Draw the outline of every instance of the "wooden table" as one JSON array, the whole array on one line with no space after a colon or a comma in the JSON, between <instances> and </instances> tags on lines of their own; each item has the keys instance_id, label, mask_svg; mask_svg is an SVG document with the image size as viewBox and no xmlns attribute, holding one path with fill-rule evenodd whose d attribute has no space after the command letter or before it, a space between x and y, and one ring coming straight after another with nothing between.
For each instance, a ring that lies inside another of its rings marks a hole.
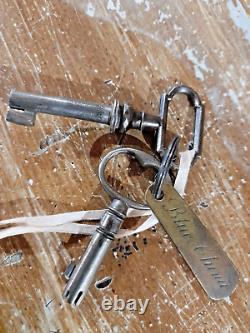
<instances>
[{"instance_id":1,"label":"wooden table","mask_svg":"<svg viewBox=\"0 0 250 333\"><path fill-rule=\"evenodd\" d=\"M240 274L240 283L230 299L217 302L208 298L183 260L159 226L156 231L149 230L138 236L120 240L120 245L130 245L133 253L126 259L120 255L117 259L110 252L96 279L111 276L113 280L106 290L99 290L93 285L84 303L76 310L62 300L61 294L65 284L62 273L72 257L79 257L87 244L90 237L59 234L37 234L13 237L0 241L0 332L56 332L60 333L77 332L250 332L249 299L249 229L247 223L248 176L249 118L247 109L249 105L249 60L247 14L247 1L178 1L174 2L140 0L123 2L116 0L103 1L57 0L2 0L0 10L0 101L1 119L0 142L1 164L0 174L1 186L1 219L30 215L52 214L77 210L104 208L109 200L100 185L96 173L99 159L103 152L118 144L119 138L109 134L107 127L83 121L39 115L35 127L26 128L5 122L10 89L110 103L116 98L146 112L158 114L159 95L178 80L196 89L206 103L206 115L203 156L192 169L187 189L186 200L232 259ZM103 311L100 306L104 296L113 298L115 294L120 298L151 299L145 315L132 312ZM170 132L178 132L188 138L186 124L192 124L192 110L188 110L186 98L178 97L171 105L168 128ZM113 168L110 175L125 186L133 194L142 198L141 187L149 181L128 169L122 174ZM122 143L149 150L141 134L131 130ZM133 226L139 221L132 220L126 227ZM136 242L137 250L131 246Z\"/></svg>"}]
</instances>

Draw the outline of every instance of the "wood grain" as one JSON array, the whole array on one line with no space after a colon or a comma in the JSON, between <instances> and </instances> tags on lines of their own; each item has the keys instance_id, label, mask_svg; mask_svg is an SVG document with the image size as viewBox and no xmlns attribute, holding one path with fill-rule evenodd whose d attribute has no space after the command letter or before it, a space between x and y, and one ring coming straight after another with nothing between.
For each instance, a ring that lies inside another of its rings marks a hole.
<instances>
[{"instance_id":1,"label":"wood grain","mask_svg":"<svg viewBox=\"0 0 250 333\"><path fill-rule=\"evenodd\" d=\"M39 115L35 127L27 128L6 123L8 96L11 89L110 103L116 98L146 112L158 114L159 95L178 80L197 89L206 104L203 158L193 167L188 186L186 200L232 259L240 274L240 283L230 300L217 302L209 300L176 250L160 228L126 240L130 245L135 240L138 247L127 259L117 259L110 253L96 278L113 277L109 288L101 292L92 286L84 304L75 311L62 300L61 294L65 283L62 273L72 257L78 257L87 246L88 237L72 237L54 234L39 234L13 237L0 242L0 332L75 332L225 332L249 332L250 323L249 306L249 230L247 210L249 199L248 177L249 173L249 111L249 21L246 25L249 8L246 1L179 1L173 2L140 0L123 2L116 0L101 1L59 0L1 0L0 13L0 108L1 112L0 147L1 160L0 175L1 186L0 205L1 219L27 215L47 214L86 209L103 208L109 201L98 181L96 171L101 153L118 143L118 138L108 133L108 128L88 122ZM145 315L128 312L102 311L100 305L104 296L112 297L116 294L121 298L151 299ZM169 118L169 131L184 134L187 142L192 116L185 98L179 97L172 103ZM135 195L142 197L142 186L147 180L127 171L119 174L112 167L111 176L122 183ZM140 133L131 131L123 143L149 150Z\"/></svg>"}]
</instances>

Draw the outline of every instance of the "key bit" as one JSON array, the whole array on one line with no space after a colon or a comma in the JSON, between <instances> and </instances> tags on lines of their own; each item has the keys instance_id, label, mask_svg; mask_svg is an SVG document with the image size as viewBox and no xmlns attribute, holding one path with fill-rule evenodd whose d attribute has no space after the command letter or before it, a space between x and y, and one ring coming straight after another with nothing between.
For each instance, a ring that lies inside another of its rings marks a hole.
<instances>
[{"instance_id":1,"label":"key bit","mask_svg":"<svg viewBox=\"0 0 250 333\"><path fill-rule=\"evenodd\" d=\"M80 259L79 263L71 263L66 270L65 275L68 280L68 282L64 291L63 296L68 302L74 306L78 306L86 295L89 287L93 281L98 270L113 241L115 236L119 230L122 223L126 215L127 209L127 205L121 200L114 199L103 216L98 227L89 244L86 251Z\"/></svg>"}]
</instances>

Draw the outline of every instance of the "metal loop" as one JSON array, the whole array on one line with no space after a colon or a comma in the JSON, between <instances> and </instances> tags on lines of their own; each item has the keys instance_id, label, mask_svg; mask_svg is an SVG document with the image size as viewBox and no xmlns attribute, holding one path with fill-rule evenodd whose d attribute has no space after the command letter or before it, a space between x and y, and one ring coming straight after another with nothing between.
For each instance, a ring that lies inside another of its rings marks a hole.
<instances>
[{"instance_id":1,"label":"metal loop","mask_svg":"<svg viewBox=\"0 0 250 333\"><path fill-rule=\"evenodd\" d=\"M134 157L139 163L143 167L152 167L158 171L160 167L160 162L156 158L151 155L140 150L135 149L130 147L119 147L114 149L113 149L106 154L101 160L98 170L98 176L101 183L105 191L113 198L121 200L129 207L136 209L146 210L150 208L145 204L138 203L135 201L124 196L112 188L108 183L105 176L105 171L107 164L112 158L121 154L128 154Z\"/></svg>"},{"instance_id":2,"label":"metal loop","mask_svg":"<svg viewBox=\"0 0 250 333\"><path fill-rule=\"evenodd\" d=\"M204 106L203 106L199 96L193 89L187 86L182 85L172 87L167 93L162 94L160 100L160 116L161 122L157 133L157 137L156 150L162 155L164 150L165 132L166 132L169 104L173 98L177 94L185 94L188 98L194 109L195 114L193 130L193 136L191 140L189 145L189 149L195 151L194 158L192 164L196 161L197 157L201 155L202 143L203 126L204 114Z\"/></svg>"},{"instance_id":3,"label":"metal loop","mask_svg":"<svg viewBox=\"0 0 250 333\"><path fill-rule=\"evenodd\" d=\"M177 135L174 138L166 150L163 156L160 167L156 176L155 179L154 183L151 188L152 194L154 195L155 199L159 200L161 197L163 184L170 169L171 165L171 163L176 154L176 153L180 139Z\"/></svg>"}]
</instances>

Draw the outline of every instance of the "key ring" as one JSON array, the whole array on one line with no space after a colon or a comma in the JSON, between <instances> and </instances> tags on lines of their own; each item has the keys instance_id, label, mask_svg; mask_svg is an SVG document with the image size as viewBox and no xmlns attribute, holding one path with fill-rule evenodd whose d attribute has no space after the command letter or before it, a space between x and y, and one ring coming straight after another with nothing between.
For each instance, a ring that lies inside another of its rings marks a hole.
<instances>
[{"instance_id":1,"label":"key ring","mask_svg":"<svg viewBox=\"0 0 250 333\"><path fill-rule=\"evenodd\" d=\"M158 171L152 188L153 193L156 199L160 198L163 183L169 171L171 164L172 160L175 155L179 141L179 137L177 135L171 143L168 148L165 152L161 163L153 156L140 150L134 148L128 147L121 147L115 148L108 152L101 160L99 164L98 172L98 176L101 183L105 191L113 198L119 199L126 203L127 206L136 209L144 210L148 210L150 208L145 204L139 203L134 200L128 198L124 196L117 191L112 188L108 183L105 176L105 170L108 162L113 158L121 154L127 154L134 157L138 161L141 166L145 168L152 167Z\"/></svg>"},{"instance_id":2,"label":"key ring","mask_svg":"<svg viewBox=\"0 0 250 333\"><path fill-rule=\"evenodd\" d=\"M171 163L173 159L176 154L177 148L180 140L179 136L175 136L174 138L168 147L165 151L162 159L161 164L156 175L154 183L151 187L152 194L154 195L155 199L159 200L161 198L162 194L162 189L164 181L165 180L171 166Z\"/></svg>"},{"instance_id":3,"label":"key ring","mask_svg":"<svg viewBox=\"0 0 250 333\"><path fill-rule=\"evenodd\" d=\"M195 117L194 116L193 135L189 145L189 150L194 150L195 154L192 163L193 165L196 161L197 157L201 155L202 145L203 124L204 120L204 108L200 99L199 95L191 88L187 86L181 85L172 87L167 93L162 94L160 98L160 117L161 121L157 132L156 141L156 151L160 153L161 155L164 150L164 141L167 124L167 121L169 105L173 98L177 94L185 94L188 98L194 109Z\"/></svg>"}]
</instances>

